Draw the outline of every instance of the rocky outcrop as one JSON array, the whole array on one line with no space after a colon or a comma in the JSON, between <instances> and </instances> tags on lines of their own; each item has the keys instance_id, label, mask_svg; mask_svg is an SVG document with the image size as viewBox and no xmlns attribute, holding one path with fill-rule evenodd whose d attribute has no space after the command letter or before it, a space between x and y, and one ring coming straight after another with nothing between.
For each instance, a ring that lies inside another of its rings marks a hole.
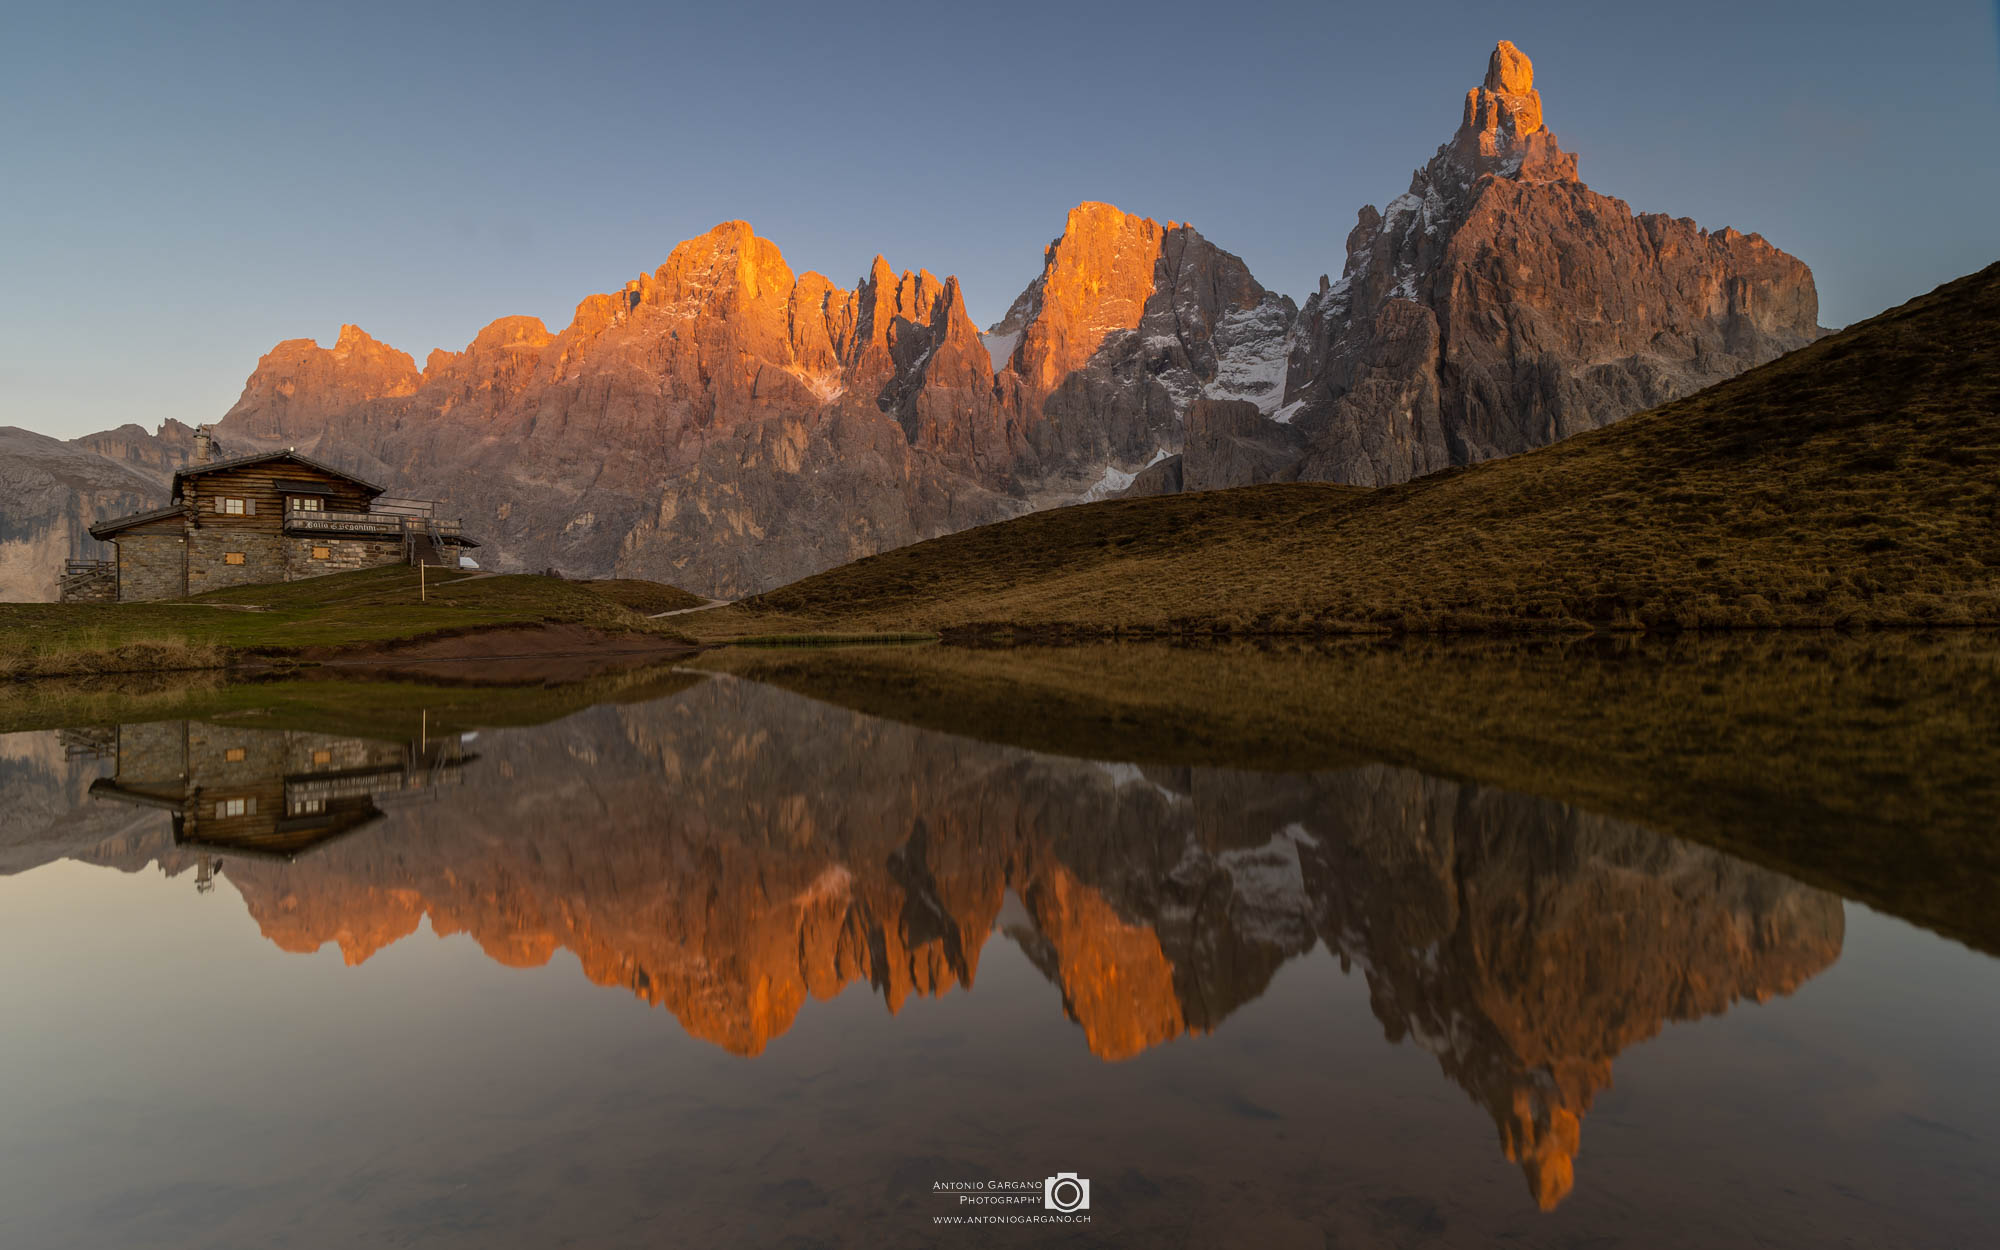
<instances>
[{"instance_id":1,"label":"rocky outcrop","mask_svg":"<svg viewBox=\"0 0 2000 1250\"><path fill-rule=\"evenodd\" d=\"M1347 240L1344 272L1297 308L1194 229L1091 202L1077 205L1005 318L978 334L955 279L876 262L852 289L790 269L776 246L735 221L678 245L658 269L582 302L559 332L528 316L499 319L460 352L434 351L423 365L347 325L332 348L290 339L263 357L218 431L232 451L294 446L407 494L437 498L486 544L481 558L494 567L653 577L719 596L756 591L895 546L1036 509L1117 495L1301 479L1380 484L1539 446L1696 390L1809 341L1818 331L1811 273L1757 236L1632 211L1577 181L1577 163L1548 129L1529 58L1504 42L1465 101L1460 129L1384 210L1366 206ZM156 473L186 456L184 426L150 443L127 427L83 442Z\"/></svg>"},{"instance_id":2,"label":"rocky outcrop","mask_svg":"<svg viewBox=\"0 0 2000 1250\"><path fill-rule=\"evenodd\" d=\"M1504 41L1495 49L1484 83L1467 94L1461 127L1386 210L1364 207L1348 240L1344 274L1306 302L1292 347L1282 420L1297 427L1308 442L1299 477L1377 485L1537 447L1683 396L1808 343L1818 335L1816 291L1808 268L1755 235L1703 230L1690 220L1639 214L1578 182L1576 161L1546 128L1529 58Z\"/></svg>"},{"instance_id":3,"label":"rocky outcrop","mask_svg":"<svg viewBox=\"0 0 2000 1250\"><path fill-rule=\"evenodd\" d=\"M170 418L150 433L139 425L130 423L72 440L73 445L134 467L157 481L163 490L168 489L173 473L187 466L195 455L195 428Z\"/></svg>"},{"instance_id":4,"label":"rocky outcrop","mask_svg":"<svg viewBox=\"0 0 2000 1250\"><path fill-rule=\"evenodd\" d=\"M72 444L13 427L0 427L0 601L48 602L55 599L58 580L68 558L108 558L109 550L88 535L88 527L96 521L165 504L168 491L160 478L134 464L112 459Z\"/></svg>"},{"instance_id":5,"label":"rocky outcrop","mask_svg":"<svg viewBox=\"0 0 2000 1250\"><path fill-rule=\"evenodd\" d=\"M1303 440L1296 428L1271 421L1254 405L1243 401L1203 399L1193 405L1188 416L1182 468L1182 490L1204 490L1297 478Z\"/></svg>"}]
</instances>

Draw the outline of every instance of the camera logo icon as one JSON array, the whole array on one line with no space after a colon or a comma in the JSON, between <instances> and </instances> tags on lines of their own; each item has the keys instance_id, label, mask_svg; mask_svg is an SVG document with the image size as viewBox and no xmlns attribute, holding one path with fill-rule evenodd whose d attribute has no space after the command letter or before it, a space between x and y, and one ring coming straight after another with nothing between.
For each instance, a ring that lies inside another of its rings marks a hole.
<instances>
[{"instance_id":1,"label":"camera logo icon","mask_svg":"<svg viewBox=\"0 0 2000 1250\"><path fill-rule=\"evenodd\" d=\"M1061 1172L1044 1180L1044 1200L1046 1209L1067 1213L1088 1210L1090 1206L1090 1180L1078 1177L1074 1172Z\"/></svg>"}]
</instances>

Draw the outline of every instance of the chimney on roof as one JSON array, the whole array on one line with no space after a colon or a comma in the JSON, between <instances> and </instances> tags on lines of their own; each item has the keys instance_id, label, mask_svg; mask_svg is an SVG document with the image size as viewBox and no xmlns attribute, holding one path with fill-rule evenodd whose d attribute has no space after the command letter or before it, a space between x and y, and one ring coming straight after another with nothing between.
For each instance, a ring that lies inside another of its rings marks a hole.
<instances>
[{"instance_id":1,"label":"chimney on roof","mask_svg":"<svg viewBox=\"0 0 2000 1250\"><path fill-rule=\"evenodd\" d=\"M225 453L220 445L213 437L211 424L200 424L195 429L191 464L208 464L224 458Z\"/></svg>"}]
</instances>

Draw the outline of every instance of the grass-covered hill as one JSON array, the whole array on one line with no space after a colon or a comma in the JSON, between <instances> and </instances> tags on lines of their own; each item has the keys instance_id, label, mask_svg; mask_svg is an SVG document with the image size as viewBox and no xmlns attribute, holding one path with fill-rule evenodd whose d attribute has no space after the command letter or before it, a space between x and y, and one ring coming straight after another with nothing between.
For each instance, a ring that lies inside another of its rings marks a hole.
<instances>
[{"instance_id":1,"label":"grass-covered hill","mask_svg":"<svg viewBox=\"0 0 2000 1250\"><path fill-rule=\"evenodd\" d=\"M717 611L680 618L688 630L710 637L779 632L992 629L1278 632L2000 624L2000 264L1699 394L1531 453L1377 490L1297 483L1093 504L1036 514L874 556Z\"/></svg>"}]
</instances>

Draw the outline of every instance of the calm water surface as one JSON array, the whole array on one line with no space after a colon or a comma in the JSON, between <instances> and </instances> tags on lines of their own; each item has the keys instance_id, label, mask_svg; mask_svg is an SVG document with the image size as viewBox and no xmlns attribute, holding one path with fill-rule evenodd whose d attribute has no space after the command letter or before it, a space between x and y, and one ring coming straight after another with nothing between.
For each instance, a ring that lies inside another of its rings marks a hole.
<instances>
[{"instance_id":1,"label":"calm water surface","mask_svg":"<svg viewBox=\"0 0 2000 1250\"><path fill-rule=\"evenodd\" d=\"M1292 776L1056 757L916 728L717 676L657 701L593 708L548 725L401 741L257 728L253 718L0 735L0 1246L13 1247L1088 1245L1143 1246L1959 1246L1991 1244L2000 1222L2000 965L1988 956L1725 853L1562 804L1379 764ZM1043 1179L1061 1170L1091 1181L1088 1225L945 1226L938 1217L1044 1209L962 1204L945 1184Z\"/></svg>"}]
</instances>

